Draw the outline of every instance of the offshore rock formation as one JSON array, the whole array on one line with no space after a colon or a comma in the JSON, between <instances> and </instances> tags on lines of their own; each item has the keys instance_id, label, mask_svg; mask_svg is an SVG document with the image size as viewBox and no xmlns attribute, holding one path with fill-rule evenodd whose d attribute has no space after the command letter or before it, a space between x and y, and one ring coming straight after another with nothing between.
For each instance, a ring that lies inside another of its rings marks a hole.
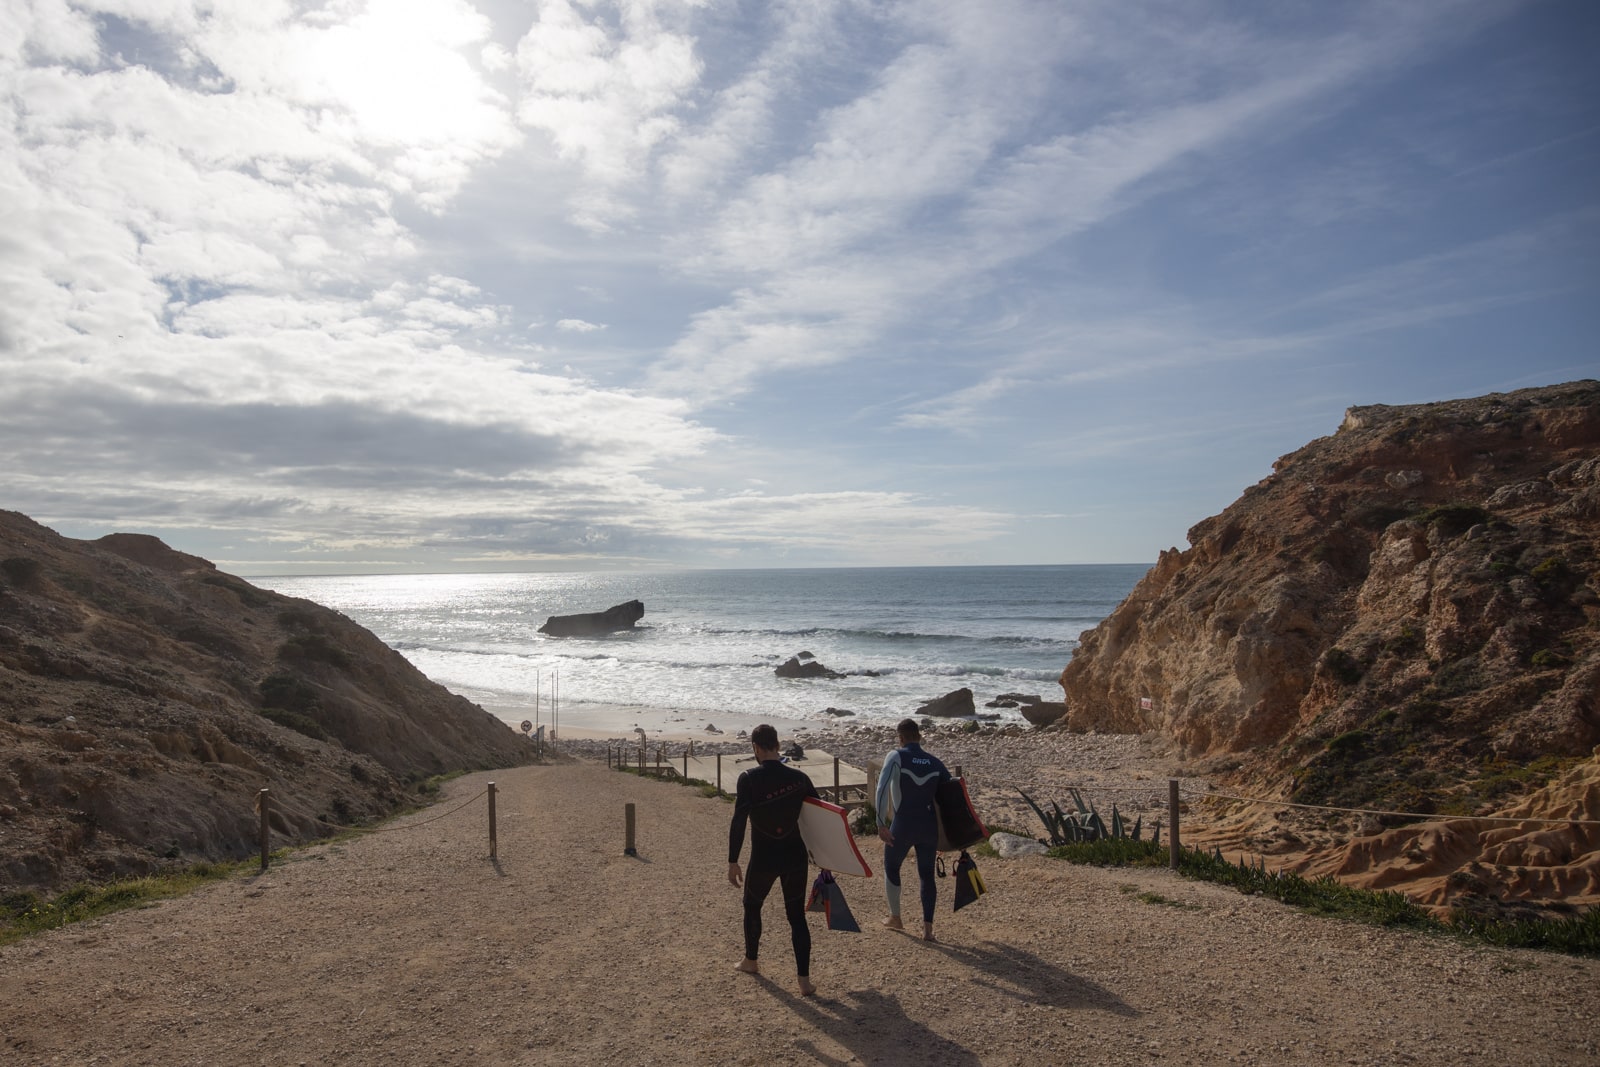
<instances>
[{"instance_id":1,"label":"offshore rock formation","mask_svg":"<svg viewBox=\"0 0 1600 1067\"><path fill-rule=\"evenodd\" d=\"M1276 461L1274 472L1224 511L1189 530L1190 549L1166 553L1106 622L1088 632L1062 677L1069 729L1160 733L1260 795L1309 803L1464 816L1489 814L1518 801L1570 818L1600 739L1600 382L1584 382L1437 404L1352 408L1337 432ZM1454 830L1444 880L1508 845L1505 824ZM1561 875L1566 895L1600 900L1600 864L1583 859L1594 848L1568 833L1567 846L1543 853L1588 870ZM1304 840L1258 832L1267 818L1257 809L1236 819L1237 842L1259 851L1309 854ZM1305 860L1309 870L1367 874L1375 884L1397 884L1393 868L1346 852ZM1452 889L1439 882L1434 902L1469 893L1537 896L1477 871ZM1587 818L1600 818L1592 794Z\"/></svg>"},{"instance_id":2,"label":"offshore rock formation","mask_svg":"<svg viewBox=\"0 0 1600 1067\"><path fill-rule=\"evenodd\" d=\"M633 629L646 612L643 603L635 599L598 612L549 617L544 625L537 631L550 636L594 636Z\"/></svg>"},{"instance_id":3,"label":"offshore rock formation","mask_svg":"<svg viewBox=\"0 0 1600 1067\"><path fill-rule=\"evenodd\" d=\"M252 808L259 788L270 788L273 844L306 841L404 806L422 778L449 771L514 765L528 760L528 743L494 717L429 680L370 633L335 611L258 588L146 535L118 533L93 541L69 540L15 512L0 512L0 892L57 888L72 881L142 874L168 864L242 857L256 848L258 822Z\"/></svg>"}]
</instances>

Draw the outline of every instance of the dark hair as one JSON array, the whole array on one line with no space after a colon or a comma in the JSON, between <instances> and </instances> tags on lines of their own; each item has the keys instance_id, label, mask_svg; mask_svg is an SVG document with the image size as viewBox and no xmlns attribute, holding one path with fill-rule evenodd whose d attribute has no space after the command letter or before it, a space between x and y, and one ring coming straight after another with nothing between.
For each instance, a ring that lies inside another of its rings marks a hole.
<instances>
[{"instance_id":1,"label":"dark hair","mask_svg":"<svg viewBox=\"0 0 1600 1067\"><path fill-rule=\"evenodd\" d=\"M897 724L896 731L903 740L910 742L920 742L920 726L914 719L906 718Z\"/></svg>"},{"instance_id":2,"label":"dark hair","mask_svg":"<svg viewBox=\"0 0 1600 1067\"><path fill-rule=\"evenodd\" d=\"M771 724L760 724L751 731L750 740L754 746L767 751L776 751L779 745L777 731Z\"/></svg>"}]
</instances>

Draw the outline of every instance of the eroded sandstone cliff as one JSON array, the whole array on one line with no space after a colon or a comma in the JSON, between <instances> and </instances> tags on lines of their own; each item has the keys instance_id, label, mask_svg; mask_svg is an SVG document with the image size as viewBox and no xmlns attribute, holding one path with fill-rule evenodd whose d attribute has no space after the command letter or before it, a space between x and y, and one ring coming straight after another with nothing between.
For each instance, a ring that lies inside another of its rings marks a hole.
<instances>
[{"instance_id":1,"label":"eroded sandstone cliff","mask_svg":"<svg viewBox=\"0 0 1600 1067\"><path fill-rule=\"evenodd\" d=\"M255 795L269 787L275 844L314 839L342 826L393 811L415 796L415 784L440 772L524 763L527 742L489 714L430 681L366 630L330 609L263 590L146 535L114 534L92 542L67 539L15 512L0 512L0 892L53 888L78 880L144 873L169 863L241 857L256 847Z\"/></svg>"},{"instance_id":2,"label":"eroded sandstone cliff","mask_svg":"<svg viewBox=\"0 0 1600 1067\"><path fill-rule=\"evenodd\" d=\"M1161 733L1259 795L1309 803L1466 816L1493 813L1519 801L1540 810L1541 790L1564 797L1543 806L1570 818L1572 795L1584 795L1600 730L1600 382L1584 382L1437 404L1352 408L1337 432L1276 461L1274 472L1220 514L1191 528L1189 549L1168 551L1105 623L1087 633L1062 676L1071 728ZM1266 816L1256 812L1235 819L1239 840L1269 852L1305 851L1295 833L1259 834ZM1576 895L1600 899L1600 864L1584 860L1594 846L1574 839L1561 853L1588 870ZM1394 871L1323 853L1302 866L1367 875L1381 885ZM1447 875L1507 838L1503 834L1462 849Z\"/></svg>"}]
</instances>

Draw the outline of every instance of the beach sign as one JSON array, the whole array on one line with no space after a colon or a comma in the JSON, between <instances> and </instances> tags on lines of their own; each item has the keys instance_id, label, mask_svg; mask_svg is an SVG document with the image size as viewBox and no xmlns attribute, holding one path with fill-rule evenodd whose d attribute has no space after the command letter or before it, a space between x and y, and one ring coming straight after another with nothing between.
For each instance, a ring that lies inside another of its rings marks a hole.
<instances>
[{"instance_id":1,"label":"beach sign","mask_svg":"<svg viewBox=\"0 0 1600 1067\"><path fill-rule=\"evenodd\" d=\"M848 813L844 807L808 796L803 802L799 820L800 833L813 864L836 874L860 877L872 877L871 871L856 845L848 823Z\"/></svg>"},{"instance_id":2,"label":"beach sign","mask_svg":"<svg viewBox=\"0 0 1600 1067\"><path fill-rule=\"evenodd\" d=\"M530 734L533 729L533 723L528 720L523 720L520 725L520 729L525 734Z\"/></svg>"}]
</instances>

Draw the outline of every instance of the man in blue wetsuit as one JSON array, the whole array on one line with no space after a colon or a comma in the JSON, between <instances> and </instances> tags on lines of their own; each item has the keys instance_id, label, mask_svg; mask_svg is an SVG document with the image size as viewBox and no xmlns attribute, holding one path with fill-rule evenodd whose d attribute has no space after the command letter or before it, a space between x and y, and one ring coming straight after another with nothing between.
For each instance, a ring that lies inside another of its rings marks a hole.
<instances>
[{"instance_id":1,"label":"man in blue wetsuit","mask_svg":"<svg viewBox=\"0 0 1600 1067\"><path fill-rule=\"evenodd\" d=\"M937 892L935 875L938 835L938 815L934 800L938 786L952 777L943 762L925 752L920 745L920 726L908 717L896 726L900 747L887 755L876 790L875 802L879 823L879 835L886 845L884 857L885 885L890 915L883 925L896 931L905 929L900 917L901 867L908 853L914 848L920 885L924 940L934 942L933 921Z\"/></svg>"},{"instance_id":2,"label":"man in blue wetsuit","mask_svg":"<svg viewBox=\"0 0 1600 1067\"><path fill-rule=\"evenodd\" d=\"M750 732L757 767L744 771L737 780L734 811L730 828L728 879L736 888L743 884L745 958L736 968L747 973L758 973L757 955L762 929L761 909L775 880L781 883L785 915L790 926L800 994L807 997L816 991L809 978L811 940L805 912L809 856L797 826L804 798L819 796L808 775L782 763L776 729L763 723ZM739 860L747 819L753 832L749 868L741 881Z\"/></svg>"}]
</instances>

